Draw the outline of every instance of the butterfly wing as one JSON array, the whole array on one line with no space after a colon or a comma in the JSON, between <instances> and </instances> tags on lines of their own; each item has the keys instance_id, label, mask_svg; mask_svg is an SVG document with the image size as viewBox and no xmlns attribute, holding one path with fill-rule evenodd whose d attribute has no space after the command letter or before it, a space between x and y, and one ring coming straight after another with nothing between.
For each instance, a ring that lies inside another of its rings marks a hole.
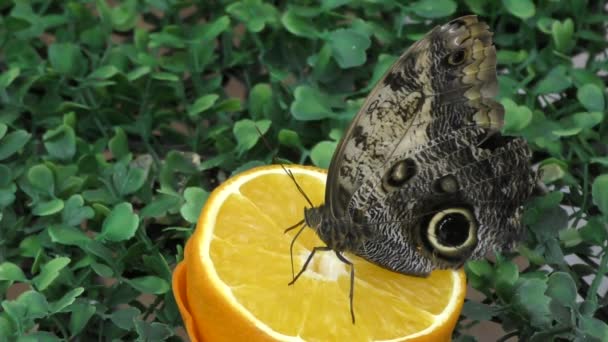
<instances>
[{"instance_id":1,"label":"butterfly wing","mask_svg":"<svg viewBox=\"0 0 608 342\"><path fill-rule=\"evenodd\" d=\"M404 273L425 274L434 268L460 265L466 258L483 254L501 239L512 241L518 230L517 210L527 194L518 190L522 185L526 186L534 179L528 165L529 153L524 142L516 139L504 139L497 133L502 125L503 107L490 98L497 94L496 55L488 26L473 16L465 16L435 28L406 51L377 84L346 132L330 164L326 193L326 205L333 218L348 217L371 232L365 242L354 252L385 267ZM497 233L486 243L477 243L488 224L503 226L508 234ZM468 241L453 237L467 229L468 220L476 226ZM450 243L467 243L474 247L440 246L448 238ZM486 217L494 210L501 219L492 220ZM447 227L445 232L441 229L427 230L428 226ZM478 193L481 186L488 190ZM508 171L514 165L517 172Z\"/></svg>"}]
</instances>

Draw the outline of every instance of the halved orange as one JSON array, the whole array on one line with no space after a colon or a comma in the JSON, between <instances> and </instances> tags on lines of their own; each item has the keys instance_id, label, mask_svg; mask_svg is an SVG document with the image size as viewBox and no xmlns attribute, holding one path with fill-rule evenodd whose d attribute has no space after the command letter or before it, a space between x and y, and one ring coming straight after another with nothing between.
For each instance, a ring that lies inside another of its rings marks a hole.
<instances>
[{"instance_id":1,"label":"halved orange","mask_svg":"<svg viewBox=\"0 0 608 342\"><path fill-rule=\"evenodd\" d=\"M466 288L464 271L436 271L426 278L408 276L388 271L354 255L344 254L355 265L354 310L357 322L352 324L349 309L349 268L330 251L316 254L310 266L293 286L286 285L292 280L289 247L296 230L283 234L285 228L301 220L306 202L282 168L278 165L255 168L231 178L216 189L209 198L199 218L196 230L186 246L184 259L176 268L173 278L173 290L188 333L194 341L449 341L463 304ZM289 165L295 178L316 206L323 202L326 173L321 169ZM308 227L294 243L294 269L298 271L313 247L324 245Z\"/></svg>"}]
</instances>

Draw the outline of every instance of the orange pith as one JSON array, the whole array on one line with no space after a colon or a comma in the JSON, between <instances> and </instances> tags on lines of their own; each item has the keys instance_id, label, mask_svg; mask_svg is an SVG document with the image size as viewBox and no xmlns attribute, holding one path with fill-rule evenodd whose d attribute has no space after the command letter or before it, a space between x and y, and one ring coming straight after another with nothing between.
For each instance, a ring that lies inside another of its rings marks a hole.
<instances>
[{"instance_id":1,"label":"orange pith","mask_svg":"<svg viewBox=\"0 0 608 342\"><path fill-rule=\"evenodd\" d=\"M184 261L176 268L173 282L175 295L191 340L208 341L302 341L372 341L379 340L436 341L449 340L461 308L465 292L465 280L463 271L437 271L427 278L412 277L388 271L350 254L344 255L355 264L354 308L357 321L352 325L349 310L349 269L330 252L319 252L300 279L292 286L286 286L292 276L289 251L289 245L297 230L282 234L285 228L301 220L306 202L289 178L279 166L269 166L250 170L230 179L215 190L208 200L199 219L196 230L186 247ZM300 166L289 166L301 186L316 206L323 202L325 174L322 170ZM297 273L313 246L324 246L310 228L306 228L294 245L294 266Z\"/></svg>"}]
</instances>

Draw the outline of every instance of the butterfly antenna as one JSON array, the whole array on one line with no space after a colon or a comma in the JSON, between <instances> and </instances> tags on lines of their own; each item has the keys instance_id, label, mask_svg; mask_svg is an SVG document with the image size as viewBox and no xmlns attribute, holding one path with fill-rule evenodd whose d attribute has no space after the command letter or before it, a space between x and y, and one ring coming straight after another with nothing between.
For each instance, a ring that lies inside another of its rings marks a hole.
<instances>
[{"instance_id":1,"label":"butterfly antenna","mask_svg":"<svg viewBox=\"0 0 608 342\"><path fill-rule=\"evenodd\" d=\"M280 165L285 172L292 180L300 193L305 199L312 209L314 206L309 198L296 180L292 172L285 167L283 163L279 162L274 153L270 145L259 128L255 124L254 126L267 149L273 154L272 158L272 162ZM294 226L294 228L301 224L299 223Z\"/></svg>"}]
</instances>

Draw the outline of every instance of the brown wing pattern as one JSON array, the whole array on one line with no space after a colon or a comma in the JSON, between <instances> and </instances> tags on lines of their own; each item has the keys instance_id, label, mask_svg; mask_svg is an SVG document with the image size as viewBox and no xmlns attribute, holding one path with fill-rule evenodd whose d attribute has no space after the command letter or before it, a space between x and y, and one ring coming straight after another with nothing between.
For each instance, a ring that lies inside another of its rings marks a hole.
<instances>
[{"instance_id":1,"label":"brown wing pattern","mask_svg":"<svg viewBox=\"0 0 608 342\"><path fill-rule=\"evenodd\" d=\"M376 85L348 129L332 159L328 175L325 204L334 218L353 217L356 210L366 210L361 201L352 201L356 192L368 194L372 191L380 191L379 197L386 197L392 191L378 186L383 174L397 161L403 160L404 156L417 150L430 148L455 131L482 128L489 132L498 130L502 126L503 108L491 98L497 93L495 48L492 44L491 33L485 23L478 21L476 16L466 16L437 27L407 50ZM372 203L374 199L368 198L365 202ZM406 172L408 167L401 165Z\"/></svg>"}]
</instances>

